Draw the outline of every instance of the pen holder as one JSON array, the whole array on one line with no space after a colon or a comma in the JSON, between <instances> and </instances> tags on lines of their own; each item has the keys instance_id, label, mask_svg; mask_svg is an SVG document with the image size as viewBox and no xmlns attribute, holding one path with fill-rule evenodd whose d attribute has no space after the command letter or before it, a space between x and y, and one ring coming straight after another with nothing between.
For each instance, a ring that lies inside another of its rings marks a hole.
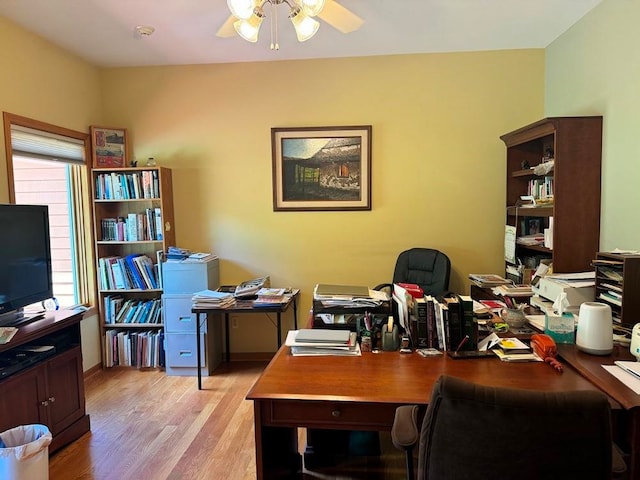
<instances>
[{"instance_id":1,"label":"pen holder","mask_svg":"<svg viewBox=\"0 0 640 480\"><path fill-rule=\"evenodd\" d=\"M553 311L550 310L545 313L545 328L544 333L552 337L556 343L569 344L573 344L575 341L575 323L573 314L566 312L560 315Z\"/></svg>"},{"instance_id":2,"label":"pen holder","mask_svg":"<svg viewBox=\"0 0 640 480\"><path fill-rule=\"evenodd\" d=\"M393 325L391 330L388 329L388 325L386 323L382 328L382 351L397 351L400 347L400 342L399 331L397 325Z\"/></svg>"}]
</instances>

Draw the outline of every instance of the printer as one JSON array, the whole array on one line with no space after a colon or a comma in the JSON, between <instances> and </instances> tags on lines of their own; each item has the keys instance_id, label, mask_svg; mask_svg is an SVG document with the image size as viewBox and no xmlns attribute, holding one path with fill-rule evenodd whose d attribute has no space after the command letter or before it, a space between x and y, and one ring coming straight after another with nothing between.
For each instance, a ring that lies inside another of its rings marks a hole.
<instances>
[{"instance_id":1,"label":"printer","mask_svg":"<svg viewBox=\"0 0 640 480\"><path fill-rule=\"evenodd\" d=\"M584 284L589 282L579 282L581 285L571 285L571 283L563 280L555 279L549 276L540 277L536 285L532 285L532 291L534 295L531 300L531 304L539 307L543 309L551 308L554 301L564 292L568 303L567 311L575 314L579 313L580 305L585 302L590 302L594 301L595 295L595 284L586 286Z\"/></svg>"}]
</instances>

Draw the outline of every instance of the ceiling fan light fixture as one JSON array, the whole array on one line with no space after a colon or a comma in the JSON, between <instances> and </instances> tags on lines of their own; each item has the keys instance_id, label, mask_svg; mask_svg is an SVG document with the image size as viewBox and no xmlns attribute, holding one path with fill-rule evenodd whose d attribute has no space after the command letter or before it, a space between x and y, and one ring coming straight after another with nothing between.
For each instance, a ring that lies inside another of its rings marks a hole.
<instances>
[{"instance_id":1,"label":"ceiling fan light fixture","mask_svg":"<svg viewBox=\"0 0 640 480\"><path fill-rule=\"evenodd\" d=\"M230 11L236 18L243 20L248 20L254 13L254 8L257 6L255 0L227 0L227 4Z\"/></svg>"},{"instance_id":2,"label":"ceiling fan light fixture","mask_svg":"<svg viewBox=\"0 0 640 480\"><path fill-rule=\"evenodd\" d=\"M300 0L304 13L309 16L317 16L323 9L325 4L325 0Z\"/></svg>"},{"instance_id":3,"label":"ceiling fan light fixture","mask_svg":"<svg viewBox=\"0 0 640 480\"><path fill-rule=\"evenodd\" d=\"M262 13L257 8L253 16L245 20L237 20L233 25L239 36L248 41L253 43L257 42L260 27L264 18L264 14Z\"/></svg>"},{"instance_id":4,"label":"ceiling fan light fixture","mask_svg":"<svg viewBox=\"0 0 640 480\"><path fill-rule=\"evenodd\" d=\"M291 9L289 17L295 29L298 41L303 42L313 37L319 28L319 22L302 12L301 7L296 7Z\"/></svg>"}]
</instances>

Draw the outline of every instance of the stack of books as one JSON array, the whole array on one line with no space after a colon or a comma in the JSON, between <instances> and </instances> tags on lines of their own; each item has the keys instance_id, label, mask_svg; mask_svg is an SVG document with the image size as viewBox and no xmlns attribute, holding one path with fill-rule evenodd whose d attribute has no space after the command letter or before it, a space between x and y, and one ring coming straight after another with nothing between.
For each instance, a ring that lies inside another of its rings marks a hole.
<instances>
[{"instance_id":1,"label":"stack of books","mask_svg":"<svg viewBox=\"0 0 640 480\"><path fill-rule=\"evenodd\" d=\"M478 286L483 288L488 287L494 287L500 285L512 284L512 282L498 275L494 274L469 274L469 278L472 282Z\"/></svg>"},{"instance_id":2,"label":"stack of books","mask_svg":"<svg viewBox=\"0 0 640 480\"><path fill-rule=\"evenodd\" d=\"M278 305L286 302L287 298L285 295L286 289L284 288L276 288L264 287L259 289L257 293L257 297L253 303L255 307L263 306L267 306Z\"/></svg>"},{"instance_id":3,"label":"stack of books","mask_svg":"<svg viewBox=\"0 0 640 480\"><path fill-rule=\"evenodd\" d=\"M292 356L325 356L329 355L346 356L361 356L361 351L357 340L356 333L348 330L322 329L301 329L289 331L285 344L290 347Z\"/></svg>"},{"instance_id":4,"label":"stack of books","mask_svg":"<svg viewBox=\"0 0 640 480\"><path fill-rule=\"evenodd\" d=\"M193 308L224 308L232 305L235 303L235 299L233 295L227 292L222 292L210 290L202 290L193 294L192 298Z\"/></svg>"},{"instance_id":5,"label":"stack of books","mask_svg":"<svg viewBox=\"0 0 640 480\"><path fill-rule=\"evenodd\" d=\"M491 348L494 354L499 357L501 361L510 362L542 361L543 360L533 352L530 346L526 344L517 338L513 338L501 338L497 344L494 344Z\"/></svg>"}]
</instances>

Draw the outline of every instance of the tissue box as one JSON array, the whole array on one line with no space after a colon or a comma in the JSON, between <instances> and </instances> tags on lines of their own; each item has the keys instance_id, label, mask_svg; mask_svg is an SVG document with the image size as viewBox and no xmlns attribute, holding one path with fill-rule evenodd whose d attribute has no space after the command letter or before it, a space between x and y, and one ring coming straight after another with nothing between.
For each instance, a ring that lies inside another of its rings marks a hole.
<instances>
[{"instance_id":1,"label":"tissue box","mask_svg":"<svg viewBox=\"0 0 640 480\"><path fill-rule=\"evenodd\" d=\"M545 328L544 333L552 337L556 343L569 344L575 343L575 318L573 314L565 312L561 315L557 314L552 311L548 311L545 315Z\"/></svg>"}]
</instances>

